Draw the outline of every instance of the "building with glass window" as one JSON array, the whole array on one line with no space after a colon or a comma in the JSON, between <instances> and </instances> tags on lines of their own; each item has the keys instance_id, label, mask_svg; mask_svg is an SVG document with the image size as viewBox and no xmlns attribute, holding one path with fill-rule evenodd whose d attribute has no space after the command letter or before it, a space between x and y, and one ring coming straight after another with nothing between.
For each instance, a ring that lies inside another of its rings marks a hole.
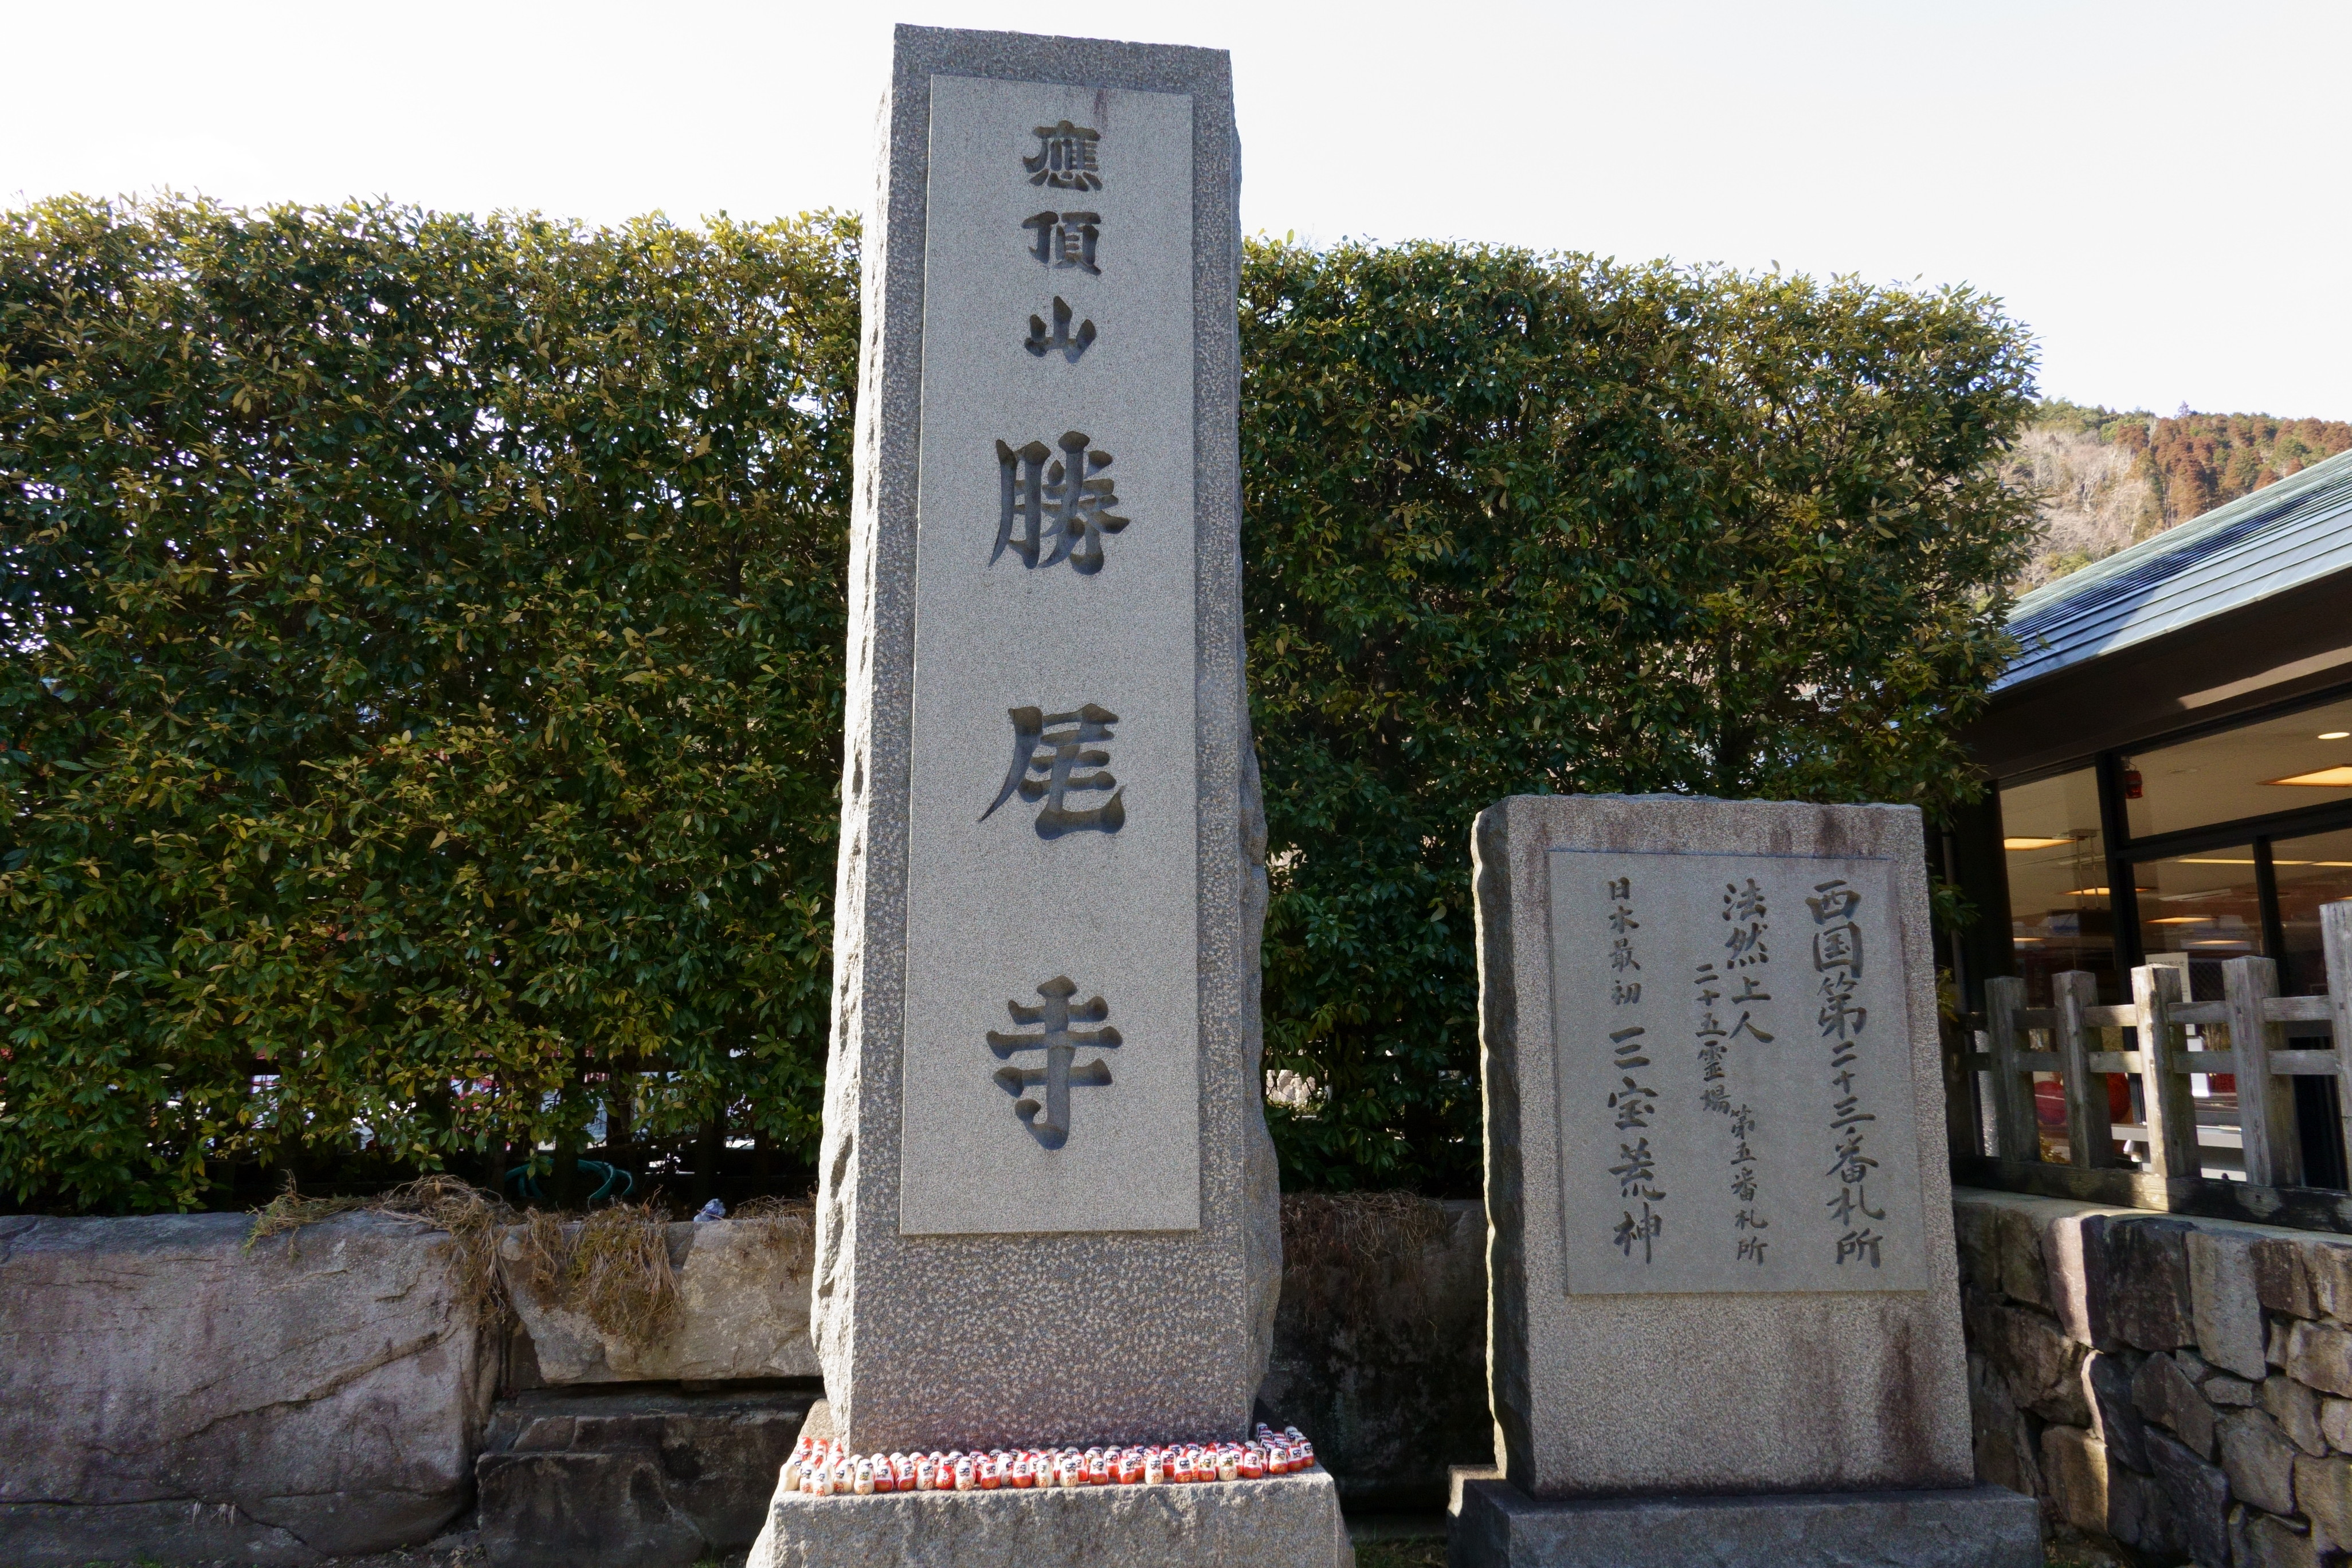
<instances>
[{"instance_id":1,"label":"building with glass window","mask_svg":"<svg viewBox=\"0 0 2352 1568\"><path fill-rule=\"evenodd\" d=\"M2102 1002L2123 1002L2134 965L2178 965L2191 1000L2220 999L2221 961L2252 953L2276 960L2282 994L2324 994L2317 906L2352 897L2352 452L2332 458L2021 598L2009 625L2023 647L1967 740L1998 790L1945 841L1946 868L1977 905L1979 921L1950 954L1970 1006L1979 1005L1985 975L2021 974L2030 1005L2049 1005L2053 974L2078 969L2098 975ZM2294 1079L2310 1185L2345 1186L2333 1078ZM2225 1114L2235 1087L2220 1078L2198 1087Z\"/></svg>"}]
</instances>

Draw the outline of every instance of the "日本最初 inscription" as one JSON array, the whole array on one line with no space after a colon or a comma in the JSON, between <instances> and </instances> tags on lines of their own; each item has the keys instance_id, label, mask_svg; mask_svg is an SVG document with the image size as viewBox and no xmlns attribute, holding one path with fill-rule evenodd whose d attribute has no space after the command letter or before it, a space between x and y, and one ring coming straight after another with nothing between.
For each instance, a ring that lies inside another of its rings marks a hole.
<instances>
[{"instance_id":1,"label":"\u65e5\u672c\u6700\u521d inscription","mask_svg":"<svg viewBox=\"0 0 2352 1568\"><path fill-rule=\"evenodd\" d=\"M1555 849L1549 855L1563 1258L1569 1293L1908 1290L1924 1287L1924 1241L1916 1144L1909 1132L1912 1063L1904 977L1873 952L1893 952L1894 887L1885 861L1783 856ZM1904 1129L1901 1137L1876 1134L1882 1111Z\"/></svg>"}]
</instances>

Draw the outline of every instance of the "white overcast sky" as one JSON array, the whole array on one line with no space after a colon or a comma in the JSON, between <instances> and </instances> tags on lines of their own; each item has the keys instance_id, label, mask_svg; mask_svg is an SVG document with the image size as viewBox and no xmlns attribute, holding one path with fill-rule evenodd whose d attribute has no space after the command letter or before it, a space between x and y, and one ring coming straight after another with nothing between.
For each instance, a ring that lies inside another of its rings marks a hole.
<instances>
[{"instance_id":1,"label":"white overcast sky","mask_svg":"<svg viewBox=\"0 0 2352 1568\"><path fill-rule=\"evenodd\" d=\"M657 208L677 218L864 206L871 188L871 127L895 20L1207 45L1232 50L1245 161L1244 226L1313 239L1445 237L1979 287L2000 296L2042 339L2045 393L2107 405L2352 417L2352 321L2347 321L2352 3L1839 3L1835 0L1310 5L1144 0L900 0L888 7L716 0L617 5L507 0L104 5L0 0L0 37L14 62L0 110L0 201L176 188L244 204L381 195L446 209L526 208L604 221Z\"/></svg>"}]
</instances>

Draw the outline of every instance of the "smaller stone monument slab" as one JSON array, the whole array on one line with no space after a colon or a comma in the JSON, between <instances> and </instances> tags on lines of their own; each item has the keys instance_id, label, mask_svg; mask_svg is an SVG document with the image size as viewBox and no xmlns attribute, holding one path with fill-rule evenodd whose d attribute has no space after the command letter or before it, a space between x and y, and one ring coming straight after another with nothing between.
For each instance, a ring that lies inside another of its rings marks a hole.
<instances>
[{"instance_id":1,"label":"smaller stone monument slab","mask_svg":"<svg viewBox=\"0 0 2352 1568\"><path fill-rule=\"evenodd\" d=\"M1621 796L1517 796L1483 812L1475 829L1490 1251L1490 1389L1502 1479L1465 1481L1454 1523L1455 1563L1584 1563L1600 1534L1678 1542L1719 1568L1855 1562L1856 1543L1927 1529L1951 1547L1918 1560L1985 1568L2012 1561L2018 1529L2034 1540L2032 1500L1974 1486L1920 818L1916 808Z\"/></svg>"}]
</instances>

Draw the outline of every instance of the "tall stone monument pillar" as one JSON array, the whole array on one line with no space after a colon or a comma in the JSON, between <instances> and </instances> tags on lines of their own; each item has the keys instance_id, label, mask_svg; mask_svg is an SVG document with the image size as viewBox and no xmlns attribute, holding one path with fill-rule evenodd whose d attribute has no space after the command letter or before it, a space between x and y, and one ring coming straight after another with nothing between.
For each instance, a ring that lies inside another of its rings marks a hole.
<instances>
[{"instance_id":1,"label":"tall stone monument pillar","mask_svg":"<svg viewBox=\"0 0 2352 1568\"><path fill-rule=\"evenodd\" d=\"M1279 1276L1278 1190L1261 1102L1258 973L1263 834L1243 682L1239 585L1237 140L1223 51L901 26L883 114L879 188L867 217L834 1017L826 1089L813 1321L835 1427L858 1450L1242 1436L1265 1365Z\"/></svg>"},{"instance_id":2,"label":"tall stone monument pillar","mask_svg":"<svg viewBox=\"0 0 2352 1568\"><path fill-rule=\"evenodd\" d=\"M1483 812L1475 828L1489 1247L1489 1373L1501 1478L1465 1484L1454 1524L1454 1563L1538 1568L1910 1564L1919 1568L2032 1568L2042 1557L2033 1500L1973 1481L1920 814L1907 807L1606 796L1516 796Z\"/></svg>"}]
</instances>

